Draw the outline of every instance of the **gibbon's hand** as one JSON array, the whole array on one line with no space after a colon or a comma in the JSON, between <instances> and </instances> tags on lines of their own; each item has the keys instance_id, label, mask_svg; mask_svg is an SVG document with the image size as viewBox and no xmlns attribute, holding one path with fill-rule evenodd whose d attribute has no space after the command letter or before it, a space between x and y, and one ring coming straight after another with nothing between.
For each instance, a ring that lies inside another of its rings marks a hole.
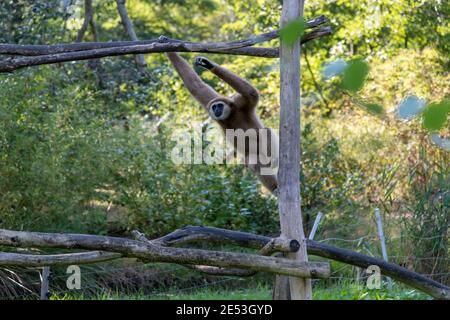
<instances>
[{"instance_id":1,"label":"gibbon's hand","mask_svg":"<svg viewBox=\"0 0 450 320\"><path fill-rule=\"evenodd\" d=\"M208 70L210 70L215 67L215 64L209 60L209 59L205 57L200 56L195 58L195 65L199 67L202 67Z\"/></svg>"},{"instance_id":2,"label":"gibbon's hand","mask_svg":"<svg viewBox=\"0 0 450 320\"><path fill-rule=\"evenodd\" d=\"M162 35L158 38L158 42L162 43L166 43L170 41L170 38L167 37L163 35Z\"/></svg>"}]
</instances>

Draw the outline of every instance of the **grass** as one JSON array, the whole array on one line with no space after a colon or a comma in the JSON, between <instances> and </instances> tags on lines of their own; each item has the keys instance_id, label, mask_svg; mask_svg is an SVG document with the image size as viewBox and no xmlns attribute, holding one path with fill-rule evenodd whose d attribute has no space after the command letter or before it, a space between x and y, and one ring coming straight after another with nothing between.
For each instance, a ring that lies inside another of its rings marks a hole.
<instances>
[{"instance_id":1,"label":"grass","mask_svg":"<svg viewBox=\"0 0 450 320\"><path fill-rule=\"evenodd\" d=\"M222 289L202 288L186 292L171 290L174 293L163 293L147 294L139 292L128 294L123 294L118 292L106 291L98 294L90 295L67 293L63 295L53 296L51 300L271 300L271 289L267 286L262 285L251 289L237 290ZM343 283L340 285L335 285L331 287L325 288L320 287L313 290L313 296L315 300L419 300L430 299L430 297L419 292L396 285L390 290L384 288L377 290L370 290L361 284L351 283Z\"/></svg>"}]
</instances>

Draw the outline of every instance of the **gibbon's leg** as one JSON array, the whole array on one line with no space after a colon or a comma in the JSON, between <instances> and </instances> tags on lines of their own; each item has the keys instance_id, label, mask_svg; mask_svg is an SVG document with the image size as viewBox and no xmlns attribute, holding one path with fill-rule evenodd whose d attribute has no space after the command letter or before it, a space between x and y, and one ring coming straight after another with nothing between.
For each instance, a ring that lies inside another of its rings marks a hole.
<instances>
[{"instance_id":1,"label":"gibbon's leg","mask_svg":"<svg viewBox=\"0 0 450 320\"><path fill-rule=\"evenodd\" d=\"M257 164L252 166L251 168L258 177L263 184L265 186L276 196L276 190L278 186L277 180L278 154L279 150L278 142L278 138L272 129L267 128L263 128L258 131L258 159Z\"/></svg>"},{"instance_id":2,"label":"gibbon's leg","mask_svg":"<svg viewBox=\"0 0 450 320\"><path fill-rule=\"evenodd\" d=\"M167 52L166 54L169 59L182 79L184 83L188 90L194 98L198 101L206 108L206 107L210 101L220 96L216 91L204 82L185 60L178 53L172 52Z\"/></svg>"},{"instance_id":3,"label":"gibbon's leg","mask_svg":"<svg viewBox=\"0 0 450 320\"><path fill-rule=\"evenodd\" d=\"M195 64L209 70L231 86L234 89L243 97L250 106L256 106L259 99L259 94L258 90L254 87L246 80L240 77L229 70L211 61L205 57L196 57Z\"/></svg>"},{"instance_id":4,"label":"gibbon's leg","mask_svg":"<svg viewBox=\"0 0 450 320\"><path fill-rule=\"evenodd\" d=\"M261 174L262 172L261 170L263 166L262 167L259 163L257 164L246 164L246 165L258 178L261 182L270 192L276 196L277 194L278 183L277 180L277 176L273 174Z\"/></svg>"}]
</instances>

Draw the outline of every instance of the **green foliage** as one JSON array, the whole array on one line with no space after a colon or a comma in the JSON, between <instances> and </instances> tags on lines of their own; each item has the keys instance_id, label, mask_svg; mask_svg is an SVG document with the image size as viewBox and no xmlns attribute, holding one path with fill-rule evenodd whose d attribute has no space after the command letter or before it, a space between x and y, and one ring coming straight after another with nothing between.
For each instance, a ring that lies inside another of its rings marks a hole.
<instances>
[{"instance_id":1,"label":"green foliage","mask_svg":"<svg viewBox=\"0 0 450 320\"><path fill-rule=\"evenodd\" d=\"M280 37L282 41L290 45L292 45L298 41L299 41L302 36L303 35L306 28L306 20L302 17L292 21L291 21L284 26L280 31Z\"/></svg>"},{"instance_id":2,"label":"green foliage","mask_svg":"<svg viewBox=\"0 0 450 320\"><path fill-rule=\"evenodd\" d=\"M384 110L384 109L381 105L374 103L365 103L365 106L369 112L379 115L383 114Z\"/></svg>"},{"instance_id":3,"label":"green foliage","mask_svg":"<svg viewBox=\"0 0 450 320\"><path fill-rule=\"evenodd\" d=\"M67 294L52 296L51 300L156 300L160 299L169 300L270 300L272 296L272 289L268 286L258 285L254 285L248 288L241 288L237 289L229 288L216 288L212 287L200 288L187 292L174 289L174 293L164 293L157 295L138 293L124 294L120 292L110 291L106 291L92 295L65 293ZM343 282L327 288L319 287L315 287L313 291L313 300L408 300L429 299L427 296L416 291L396 286L391 290L384 288L377 290L369 290L363 284L347 282Z\"/></svg>"},{"instance_id":4,"label":"green foliage","mask_svg":"<svg viewBox=\"0 0 450 320\"><path fill-rule=\"evenodd\" d=\"M351 92L356 92L360 90L363 86L369 71L369 67L367 63L360 59L356 59L358 60L351 61L348 66L344 71L342 76L341 87Z\"/></svg>"},{"instance_id":5,"label":"green foliage","mask_svg":"<svg viewBox=\"0 0 450 320\"><path fill-rule=\"evenodd\" d=\"M404 225L404 238L411 240L411 245L412 255L420 257L429 257L425 261L415 262L415 266L418 271L427 274L436 273L438 280L448 284L448 271L450 266L448 258L441 259L440 257L447 257L448 253L448 227L450 223L450 195L449 191L450 179L450 172L448 169L449 158L444 151L438 152L432 158L427 152L426 147L422 146L419 150L419 156L409 168L408 177L411 190L410 196L405 206L406 212L402 217L402 221Z\"/></svg>"},{"instance_id":6,"label":"green foliage","mask_svg":"<svg viewBox=\"0 0 450 320\"><path fill-rule=\"evenodd\" d=\"M193 100L163 54L148 54L148 75L137 73L132 56L101 59L105 79L86 62L31 68L0 77L0 228L123 234L137 228L155 237L186 224L205 224L274 235L279 231L276 199L266 193L251 173L239 166L174 165L169 159L172 132L179 127L187 130L186 124L207 119L203 109ZM386 212L392 212L390 233L407 233L405 255L434 256L442 258L418 260L416 267L431 273L434 266L423 261L431 260L442 270L447 270L444 232L448 218L448 156L430 148L425 150L427 161L417 156L418 146L430 143L417 122L401 123L391 116L388 106L397 106L407 96L423 97L423 101L442 101L428 106L423 114L425 128L446 136L448 111L448 45L448 1L402 1L391 0L335 1L311 0L306 2L305 15L308 19L323 14L330 18L334 35L311 41L302 47L302 165L301 188L304 212L311 215L322 209L326 215L322 235L346 238L370 233L371 207L383 203ZM280 1L262 0L221 1L217 0L127 0L127 7L140 39L150 39L162 35L192 41L224 41L242 38L277 28L280 18ZM6 1L0 7L0 43L73 43L83 18L63 10L58 0L46 1ZM211 55L214 60L250 80L262 93L257 111L266 126L278 128L279 100L278 60L239 56ZM93 1L100 41L128 39L119 19L114 1ZM352 298L393 298L387 294L352 290L345 287L337 295ZM303 21L297 21L281 32L289 43L297 42L304 28ZM233 94L231 88L207 72L200 75L222 94ZM410 175L409 169L417 168L426 163L429 172ZM325 78L337 77L326 82L319 76L326 61L336 61L323 69ZM422 112L421 101L417 100L415 114ZM418 183L431 175L426 188ZM418 241L438 236L443 241ZM95 38L89 30L85 40L91 41ZM278 47L279 38L266 45ZM194 55L182 54L191 62ZM76 8L81 9L82 1L76 1ZM367 110L378 117L368 116Z\"/></svg>"},{"instance_id":7,"label":"green foliage","mask_svg":"<svg viewBox=\"0 0 450 320\"><path fill-rule=\"evenodd\" d=\"M340 158L340 151L339 142L333 138L323 141L318 141L313 132L313 128L314 122L309 122L302 131L302 136L303 150L302 148L301 181L302 204L307 211L311 210L327 210L345 205L352 205L351 198L360 191L359 186L363 177L356 164L351 164L353 172L353 174L347 174L344 168L349 163L343 163Z\"/></svg>"},{"instance_id":8,"label":"green foliage","mask_svg":"<svg viewBox=\"0 0 450 320\"><path fill-rule=\"evenodd\" d=\"M423 125L427 130L432 131L437 131L444 127L447 121L448 114L450 113L450 100L445 100L438 103L433 103L427 106L424 111L422 116L423 118Z\"/></svg>"}]
</instances>

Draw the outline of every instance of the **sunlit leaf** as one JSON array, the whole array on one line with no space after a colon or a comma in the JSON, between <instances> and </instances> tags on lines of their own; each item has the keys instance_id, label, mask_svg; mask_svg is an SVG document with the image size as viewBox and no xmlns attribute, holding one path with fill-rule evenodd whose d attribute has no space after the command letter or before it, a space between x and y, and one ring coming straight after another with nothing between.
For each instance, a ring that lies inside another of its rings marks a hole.
<instances>
[{"instance_id":1,"label":"sunlit leaf","mask_svg":"<svg viewBox=\"0 0 450 320\"><path fill-rule=\"evenodd\" d=\"M441 148L442 149L448 151L450 151L450 139L440 137L440 135L435 133L433 134L431 134L430 137L431 141Z\"/></svg>"},{"instance_id":2,"label":"sunlit leaf","mask_svg":"<svg viewBox=\"0 0 450 320\"><path fill-rule=\"evenodd\" d=\"M369 112L380 115L384 113L384 109L381 105L374 103L367 103L364 105Z\"/></svg>"},{"instance_id":3,"label":"sunlit leaf","mask_svg":"<svg viewBox=\"0 0 450 320\"><path fill-rule=\"evenodd\" d=\"M355 95L352 100L354 103L370 112L371 113L378 115L380 115L384 114L384 109L382 105L375 103L366 101L362 98Z\"/></svg>"},{"instance_id":4,"label":"sunlit leaf","mask_svg":"<svg viewBox=\"0 0 450 320\"><path fill-rule=\"evenodd\" d=\"M398 106L397 110L398 118L408 120L413 118L417 115L421 113L424 109L426 105L426 101L423 99L416 96L408 96L402 100Z\"/></svg>"},{"instance_id":5,"label":"sunlit leaf","mask_svg":"<svg viewBox=\"0 0 450 320\"><path fill-rule=\"evenodd\" d=\"M344 72L341 84L342 87L347 90L352 92L356 92L360 90L363 86L369 71L369 67L367 63L360 59L358 59L351 62Z\"/></svg>"},{"instance_id":6,"label":"sunlit leaf","mask_svg":"<svg viewBox=\"0 0 450 320\"><path fill-rule=\"evenodd\" d=\"M328 79L340 74L344 72L348 65L344 60L340 59L337 60L333 62L325 63L322 68L322 74L324 78Z\"/></svg>"},{"instance_id":7,"label":"sunlit leaf","mask_svg":"<svg viewBox=\"0 0 450 320\"><path fill-rule=\"evenodd\" d=\"M280 30L280 36L283 42L284 42L291 45L297 42L304 33L304 32L306 28L306 21L304 18L300 18L290 22Z\"/></svg>"},{"instance_id":8,"label":"sunlit leaf","mask_svg":"<svg viewBox=\"0 0 450 320\"><path fill-rule=\"evenodd\" d=\"M440 130L444 126L447 121L447 117L450 110L450 100L444 100L444 101L428 105L423 113L423 125L427 130L432 131L436 131Z\"/></svg>"},{"instance_id":9,"label":"sunlit leaf","mask_svg":"<svg viewBox=\"0 0 450 320\"><path fill-rule=\"evenodd\" d=\"M378 115L383 115L384 113L384 109L382 105L380 104L368 101L361 97L357 94L353 94L351 98L352 102L362 108L370 112L371 113Z\"/></svg>"}]
</instances>

